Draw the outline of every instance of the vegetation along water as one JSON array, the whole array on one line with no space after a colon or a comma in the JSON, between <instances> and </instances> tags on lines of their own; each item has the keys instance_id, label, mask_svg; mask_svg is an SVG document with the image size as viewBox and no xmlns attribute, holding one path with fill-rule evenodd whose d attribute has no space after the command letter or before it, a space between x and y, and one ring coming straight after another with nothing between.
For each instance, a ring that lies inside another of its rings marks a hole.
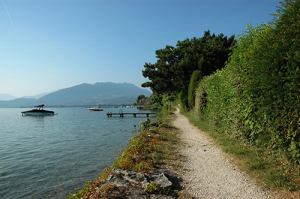
<instances>
[{"instance_id":1,"label":"vegetation along water","mask_svg":"<svg viewBox=\"0 0 300 199\"><path fill-rule=\"evenodd\" d=\"M106 167L111 165L117 156L116 152L125 148L130 139L134 134L134 130L138 131L140 126L140 122L147 120L146 115L128 116L121 117L117 116L109 117L105 116L107 112L119 112L119 108L104 108L104 111L98 112L91 112L84 108L75 107L73 108L50 108L59 115L40 117L22 116L20 112L28 109L22 108L3 108L0 112L0 135L1 139L0 152L1 156L0 161L0 198L64 198L82 188L86 181L94 179ZM122 108L123 112L143 112L135 108ZM155 116L150 115L149 119L154 120Z\"/></svg>"},{"instance_id":2,"label":"vegetation along water","mask_svg":"<svg viewBox=\"0 0 300 199\"><path fill-rule=\"evenodd\" d=\"M207 131L211 132L213 137L221 143L227 145L224 150L231 153L237 157L241 157L247 171L262 181L263 186L299 192L300 172L300 86L299 82L300 78L300 17L299 13L300 7L300 0L283 0L275 12L273 20L254 27L247 23L247 28L242 35L227 37L222 34L217 35L211 34L209 30L204 32L204 36L200 38L195 38L178 41L176 47L166 45L165 49L160 49L156 51L157 62L153 64L149 63L144 64L143 76L150 79L141 86L150 87L157 102L180 100L181 111L186 113L196 125ZM237 147L232 149L232 145Z\"/></svg>"},{"instance_id":3,"label":"vegetation along water","mask_svg":"<svg viewBox=\"0 0 300 199\"><path fill-rule=\"evenodd\" d=\"M300 91L300 55L299 51L300 41L300 0L284 0L274 16L274 20L254 27L249 24L243 34L236 37L211 34L209 30L204 32L204 36L200 38L195 38L178 41L176 47L167 45L164 49L156 50L157 64L146 63L142 75L150 80L141 85L145 87L150 87L153 93L151 102L168 108L170 104L180 104L181 111L189 117L192 123L204 130L209 132L216 141L223 146L224 151L230 153L239 160L238 165L261 183L266 188L295 192L299 193L300 171ZM71 189L76 190L75 186L72 182L92 180L104 166L100 162L108 161L106 166L111 164L116 156L109 155L108 151L113 152L123 149L129 141L130 133L124 133L125 127L128 123L126 118L100 118L96 120L88 119L91 114L75 122L70 118L76 118L79 114L74 114L69 110L68 120L61 123L58 119L62 115L41 119L24 118L20 119L25 126L20 125L14 116L0 115L1 122L5 124L0 126L1 138L11 145L5 144L0 146L0 152L4 155L0 162L1 175L0 194L10 197L20 194L25 197L44 194L57 194L72 193ZM134 155L132 149L145 143L142 136L136 136L136 142L130 141L132 146L126 149L124 155L114 162L113 167L128 169L147 170L157 158L157 153L150 153L145 155L153 158L146 162L142 161L136 165L131 160ZM98 185L100 185L108 172L104 171L100 177L84 188L69 197L76 198L94 193ZM114 125L114 130L106 131L100 129L104 127L103 121L110 122ZM55 159L49 159L48 153L55 155ZM52 192L40 189L48 186ZM63 179L66 172L69 176L68 180ZM31 131L32 126L36 127L38 131ZM28 156L26 160L21 159L24 154ZM49 174L43 174L49 170L54 172ZM97 173L90 172L97 167ZM106 152L102 148L111 147ZM110 189L98 194L106 194ZM38 148L45 148L45 151L39 151ZM43 129L54 128L47 132ZM66 164L65 168L57 167ZM115 129L116 125L120 125L119 129ZM15 132L11 129L20 128ZM33 179L28 184L27 179ZM165 139L169 134L164 134ZM39 175L30 176L35 173Z\"/></svg>"}]
</instances>

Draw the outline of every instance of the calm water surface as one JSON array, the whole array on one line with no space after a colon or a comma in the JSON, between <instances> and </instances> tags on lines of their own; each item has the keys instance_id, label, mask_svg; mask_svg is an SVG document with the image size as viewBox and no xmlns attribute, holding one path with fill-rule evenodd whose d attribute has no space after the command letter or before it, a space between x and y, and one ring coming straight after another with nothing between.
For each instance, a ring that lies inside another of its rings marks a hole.
<instances>
[{"instance_id":1,"label":"calm water surface","mask_svg":"<svg viewBox=\"0 0 300 199\"><path fill-rule=\"evenodd\" d=\"M59 115L41 117L25 116L21 116L21 111L25 111L30 109L14 108L10 109L6 108L0 108L0 198L65 198L69 195L84 187L85 181L94 180L99 173L106 167L111 165L117 156L116 152L125 148L129 140L132 136L134 130L139 130L140 122L147 119L146 115L138 115L134 118L132 115L107 117L106 112L119 112L120 108L104 108L104 111L96 112L87 111L84 107L80 108L44 108L47 110L52 110ZM140 111L134 108L122 108L123 112L150 112L148 111ZM154 115L148 118L155 120ZM138 128L133 128L135 124Z\"/></svg>"}]
</instances>

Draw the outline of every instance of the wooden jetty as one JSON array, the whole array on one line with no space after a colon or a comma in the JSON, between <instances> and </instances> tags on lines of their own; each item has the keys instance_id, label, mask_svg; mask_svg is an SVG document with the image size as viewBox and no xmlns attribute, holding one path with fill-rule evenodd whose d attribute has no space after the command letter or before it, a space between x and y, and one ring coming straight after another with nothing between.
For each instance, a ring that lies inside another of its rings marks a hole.
<instances>
[{"instance_id":1,"label":"wooden jetty","mask_svg":"<svg viewBox=\"0 0 300 199\"><path fill-rule=\"evenodd\" d=\"M120 117L124 117L124 115L128 115L132 114L135 118L137 114L146 114L148 118L150 114L155 114L157 113L149 112L145 112L141 113L143 112L137 113L122 113L124 112L116 113L109 112L106 114L109 118L110 117L114 115L120 115Z\"/></svg>"}]
</instances>

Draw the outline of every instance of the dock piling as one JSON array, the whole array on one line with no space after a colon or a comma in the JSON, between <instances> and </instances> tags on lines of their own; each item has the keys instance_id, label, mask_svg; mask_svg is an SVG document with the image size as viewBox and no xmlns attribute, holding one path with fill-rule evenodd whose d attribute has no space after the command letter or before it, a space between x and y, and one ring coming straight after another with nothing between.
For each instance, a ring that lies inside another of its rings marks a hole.
<instances>
[{"instance_id":1,"label":"dock piling","mask_svg":"<svg viewBox=\"0 0 300 199\"><path fill-rule=\"evenodd\" d=\"M150 112L146 113L125 113L121 112L117 113L108 112L106 115L109 117L112 117L112 115L120 115L120 117L124 117L124 115L127 115L132 114L134 118L135 117L136 117L137 114L146 114L146 115L148 118L150 114L157 114L155 113L148 113Z\"/></svg>"}]
</instances>

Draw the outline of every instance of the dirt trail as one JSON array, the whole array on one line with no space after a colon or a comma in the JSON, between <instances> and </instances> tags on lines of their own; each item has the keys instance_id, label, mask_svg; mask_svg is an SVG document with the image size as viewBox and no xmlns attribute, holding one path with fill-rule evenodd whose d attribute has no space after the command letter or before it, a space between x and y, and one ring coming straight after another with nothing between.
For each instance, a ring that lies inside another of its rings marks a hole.
<instances>
[{"instance_id":1,"label":"dirt trail","mask_svg":"<svg viewBox=\"0 0 300 199\"><path fill-rule=\"evenodd\" d=\"M251 180L248 179L246 175L239 171L238 168L230 163L230 158L223 152L215 146L210 138L201 132L198 128L191 125L186 117L179 114L179 109L177 109L175 113L178 118L172 123L181 131L180 138L184 142L184 146L180 153L187 158L187 160L183 167L187 170L183 175L183 178L186 183L184 185L186 191L196 198L214 199L223 198L254 199L275 198L268 193L262 190Z\"/></svg>"}]
</instances>

